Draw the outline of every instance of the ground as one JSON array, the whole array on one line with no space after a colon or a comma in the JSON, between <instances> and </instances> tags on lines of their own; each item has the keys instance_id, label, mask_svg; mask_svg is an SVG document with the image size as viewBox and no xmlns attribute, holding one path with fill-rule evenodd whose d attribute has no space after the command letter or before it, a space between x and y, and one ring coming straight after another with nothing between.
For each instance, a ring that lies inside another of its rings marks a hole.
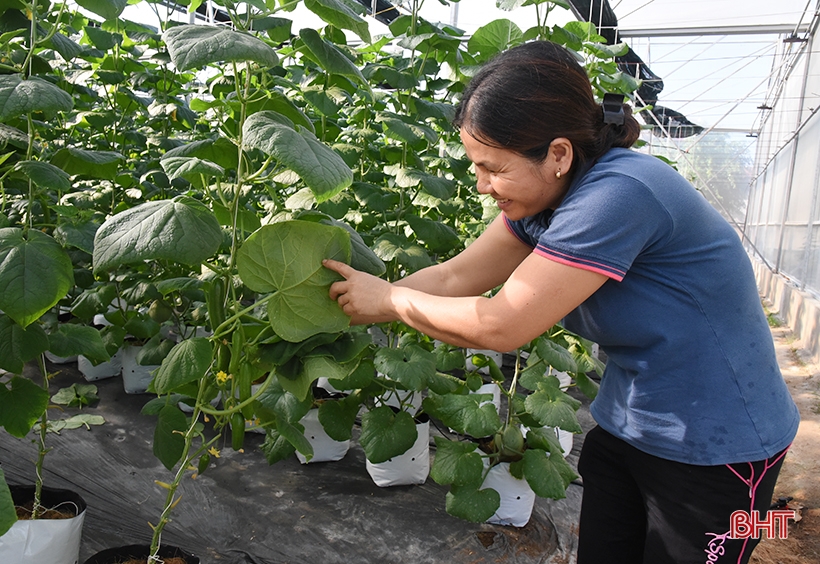
<instances>
[{"instance_id":1,"label":"ground","mask_svg":"<svg viewBox=\"0 0 820 564\"><path fill-rule=\"evenodd\" d=\"M772 327L778 354L779 363L784 377L801 414L801 422L797 436L786 457L775 491L775 499L791 497L787 508L797 510L798 518L796 522L790 522L788 539L764 539L752 555L750 564L817 564L820 560L820 368L793 346L794 338L792 333L784 327Z\"/></svg>"}]
</instances>

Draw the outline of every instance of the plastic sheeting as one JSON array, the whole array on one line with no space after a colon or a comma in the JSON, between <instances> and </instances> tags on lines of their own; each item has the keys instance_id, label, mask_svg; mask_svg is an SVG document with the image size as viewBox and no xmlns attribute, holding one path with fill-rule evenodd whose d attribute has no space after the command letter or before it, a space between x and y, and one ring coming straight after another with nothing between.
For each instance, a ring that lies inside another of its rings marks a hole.
<instances>
[{"instance_id":1,"label":"plastic sheeting","mask_svg":"<svg viewBox=\"0 0 820 564\"><path fill-rule=\"evenodd\" d=\"M422 485L379 488L368 475L356 427L349 451L342 461L301 465L295 456L270 467L258 448L265 438L252 432L246 435L245 453L231 451L229 443L209 470L195 480L186 477L181 487L182 497L163 536L163 542L194 552L206 564L350 564L530 563L573 562L577 539L577 524L582 488L574 484L567 490L567 499L557 501L537 499L531 519L524 528L468 523L445 513L446 488L429 479ZM80 553L80 562L103 549L150 540L149 522L156 523L166 492L153 481L170 481L171 475L152 454L155 419L138 413L150 396L125 394L120 377L98 381L100 402L81 412L102 415L107 421L103 426L66 431L48 437L52 451L47 457L44 478L48 486L73 489L88 503ZM0 432L0 462L10 483L19 484L32 480L35 445ZM55 367L54 389L84 380L73 364ZM585 430L593 425L585 403L578 415ZM574 466L581 440L577 440L569 460ZM65 415L78 412L70 408Z\"/></svg>"}]
</instances>

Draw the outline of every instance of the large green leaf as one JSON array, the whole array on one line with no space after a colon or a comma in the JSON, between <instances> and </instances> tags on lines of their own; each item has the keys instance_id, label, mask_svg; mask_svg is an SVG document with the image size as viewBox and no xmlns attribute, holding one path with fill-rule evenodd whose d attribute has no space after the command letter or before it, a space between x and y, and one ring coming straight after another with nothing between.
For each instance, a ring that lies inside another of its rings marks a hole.
<instances>
[{"instance_id":1,"label":"large green leaf","mask_svg":"<svg viewBox=\"0 0 820 564\"><path fill-rule=\"evenodd\" d=\"M147 202L109 218L97 231L94 242L93 264L96 273L112 269L120 265L160 259L191 265L196 265L213 255L218 249L222 241L222 231L218 221L211 211L199 201L186 196L178 196L173 199Z\"/></svg>"},{"instance_id":2,"label":"large green leaf","mask_svg":"<svg viewBox=\"0 0 820 564\"><path fill-rule=\"evenodd\" d=\"M417 216L409 213L405 218L415 234L422 241L434 252L446 253L460 246L460 240L457 233L450 227L440 222Z\"/></svg>"},{"instance_id":3,"label":"large green leaf","mask_svg":"<svg viewBox=\"0 0 820 564\"><path fill-rule=\"evenodd\" d=\"M570 482L577 477L572 469L561 455L548 455L540 449L527 449L524 453L524 457L522 462L524 476L532 489L540 497L555 499L562 499L566 496L565 492Z\"/></svg>"},{"instance_id":4,"label":"large green leaf","mask_svg":"<svg viewBox=\"0 0 820 564\"><path fill-rule=\"evenodd\" d=\"M185 443L184 434L187 429L187 416L175 405L167 405L160 410L154 436L153 453L168 470L172 470L183 455Z\"/></svg>"},{"instance_id":5,"label":"large green leaf","mask_svg":"<svg viewBox=\"0 0 820 564\"><path fill-rule=\"evenodd\" d=\"M169 179L184 178L190 181L199 181L201 176L221 178L224 176L224 169L215 163L195 157L165 157L160 162L163 169L168 175Z\"/></svg>"},{"instance_id":6,"label":"large green leaf","mask_svg":"<svg viewBox=\"0 0 820 564\"><path fill-rule=\"evenodd\" d=\"M347 29L354 32L366 43L371 43L371 39L368 23L341 0L305 0L305 6L323 20L338 28Z\"/></svg>"},{"instance_id":7,"label":"large green leaf","mask_svg":"<svg viewBox=\"0 0 820 564\"><path fill-rule=\"evenodd\" d=\"M339 400L332 400L323 402L319 407L318 417L321 424L326 433L333 439L337 441L343 441L352 439L352 429L359 411L360 403L357 396L352 395Z\"/></svg>"},{"instance_id":8,"label":"large green leaf","mask_svg":"<svg viewBox=\"0 0 820 564\"><path fill-rule=\"evenodd\" d=\"M470 53L479 53L483 59L487 59L523 41L523 34L520 28L516 24L509 20L505 19L497 19L477 29L468 42L468 49Z\"/></svg>"},{"instance_id":9,"label":"large green leaf","mask_svg":"<svg viewBox=\"0 0 820 564\"><path fill-rule=\"evenodd\" d=\"M52 157L51 163L72 176L78 175L101 179L114 180L117 175L119 164L124 158L119 153L108 151L94 151L68 147L60 150Z\"/></svg>"},{"instance_id":10,"label":"large green leaf","mask_svg":"<svg viewBox=\"0 0 820 564\"><path fill-rule=\"evenodd\" d=\"M96 14L102 17L106 20L118 18L128 3L128 0L76 0L79 5Z\"/></svg>"},{"instance_id":11,"label":"large green leaf","mask_svg":"<svg viewBox=\"0 0 820 564\"><path fill-rule=\"evenodd\" d=\"M418 432L414 421L411 415L403 410L396 413L388 406L381 406L366 413L362 416L361 433L359 441L365 452L367 459L374 464L381 463L404 453L412 447L418 437Z\"/></svg>"},{"instance_id":12,"label":"large green leaf","mask_svg":"<svg viewBox=\"0 0 820 564\"><path fill-rule=\"evenodd\" d=\"M47 391L30 380L19 376L13 376L9 383L10 385L0 382L0 426L4 427L8 433L19 438L24 438L37 420L41 417L48 407L49 395Z\"/></svg>"},{"instance_id":13,"label":"large green leaf","mask_svg":"<svg viewBox=\"0 0 820 564\"><path fill-rule=\"evenodd\" d=\"M187 383L197 381L205 375L211 365L212 353L212 347L210 341L205 338L198 337L185 340L173 347L167 357L163 360L154 377L153 388L159 394L165 394Z\"/></svg>"},{"instance_id":14,"label":"large green leaf","mask_svg":"<svg viewBox=\"0 0 820 564\"><path fill-rule=\"evenodd\" d=\"M470 486L480 486L482 480L484 467L481 456L472 442L463 442L453 441L440 437L435 437L436 451L434 462L431 469L431 477L438 483L443 485Z\"/></svg>"},{"instance_id":15,"label":"large green leaf","mask_svg":"<svg viewBox=\"0 0 820 564\"><path fill-rule=\"evenodd\" d=\"M304 43L313 59L326 71L330 74L337 74L355 79L364 86L368 88L368 83L357 66L340 51L336 46L322 38L316 30L310 28L300 29L300 37Z\"/></svg>"},{"instance_id":16,"label":"large green leaf","mask_svg":"<svg viewBox=\"0 0 820 564\"><path fill-rule=\"evenodd\" d=\"M70 324L62 324L57 330L49 335L49 351L58 356L66 357L82 355L93 361L102 362L110 360L110 356L106 349L98 329L89 326Z\"/></svg>"},{"instance_id":17,"label":"large green leaf","mask_svg":"<svg viewBox=\"0 0 820 564\"><path fill-rule=\"evenodd\" d=\"M499 493L490 488L480 490L471 484L467 486L452 486L450 490L446 495L445 506L447 513L456 517L473 522L485 522L499 509L501 500Z\"/></svg>"},{"instance_id":18,"label":"large green leaf","mask_svg":"<svg viewBox=\"0 0 820 564\"><path fill-rule=\"evenodd\" d=\"M0 75L0 120L7 120L14 117L33 112L46 111L70 111L73 106L73 101L70 95L58 87L42 79L35 77L24 80L15 74Z\"/></svg>"},{"instance_id":19,"label":"large green leaf","mask_svg":"<svg viewBox=\"0 0 820 564\"><path fill-rule=\"evenodd\" d=\"M205 161L209 161L218 165L225 169L236 169L238 161L236 148L230 141L223 137L219 137L217 140L207 139L192 142L167 151L163 157L163 160L169 159L173 157L195 157Z\"/></svg>"},{"instance_id":20,"label":"large green leaf","mask_svg":"<svg viewBox=\"0 0 820 564\"><path fill-rule=\"evenodd\" d=\"M319 203L331 198L352 183L353 175L351 170L340 156L305 129L295 125L286 117L273 111L262 111L251 116L246 120L243 130L246 142L250 147L258 149L274 157L283 165L298 174L312 191Z\"/></svg>"},{"instance_id":21,"label":"large green leaf","mask_svg":"<svg viewBox=\"0 0 820 564\"><path fill-rule=\"evenodd\" d=\"M68 191L71 187L69 175L59 168L51 164L39 161L21 161L16 164L15 169L22 172L35 184L40 187L63 192Z\"/></svg>"},{"instance_id":22,"label":"large green leaf","mask_svg":"<svg viewBox=\"0 0 820 564\"><path fill-rule=\"evenodd\" d=\"M412 270L418 270L423 268L432 264L432 260L423 247L404 238L394 233L385 233L378 237L374 245L373 252L382 260L387 262L395 259L400 264L407 267Z\"/></svg>"},{"instance_id":23,"label":"large green leaf","mask_svg":"<svg viewBox=\"0 0 820 564\"><path fill-rule=\"evenodd\" d=\"M578 371L577 363L568 350L556 343L546 338L540 337L536 344L536 348L539 358L546 362L546 363L557 371L564 372L574 373Z\"/></svg>"},{"instance_id":24,"label":"large green leaf","mask_svg":"<svg viewBox=\"0 0 820 564\"><path fill-rule=\"evenodd\" d=\"M410 168L404 168L399 165L386 166L384 172L395 177L396 184L403 188L410 188L420 186L423 191L430 195L440 199L447 199L451 198L455 190L455 185L453 181Z\"/></svg>"},{"instance_id":25,"label":"large green leaf","mask_svg":"<svg viewBox=\"0 0 820 564\"><path fill-rule=\"evenodd\" d=\"M329 285L340 279L338 275L322 266L322 260L327 258L349 263L351 254L350 239L345 229L304 221L287 221L262 227L248 238L239 251L237 258L238 273L243 282L252 290L263 293L276 292L268 304L269 321L275 332L287 341L298 342L320 333L330 333L340 331L349 325L349 318L329 296Z\"/></svg>"},{"instance_id":26,"label":"large green leaf","mask_svg":"<svg viewBox=\"0 0 820 564\"><path fill-rule=\"evenodd\" d=\"M292 457L296 450L294 446L276 429L269 430L263 445L260 448L269 464L275 464L275 463Z\"/></svg>"},{"instance_id":27,"label":"large green leaf","mask_svg":"<svg viewBox=\"0 0 820 564\"><path fill-rule=\"evenodd\" d=\"M70 222L62 223L54 229L53 236L63 247L74 247L92 255L94 237L100 225L96 222L92 221L86 221L84 222Z\"/></svg>"},{"instance_id":28,"label":"large green leaf","mask_svg":"<svg viewBox=\"0 0 820 564\"><path fill-rule=\"evenodd\" d=\"M501 421L494 405L485 401L483 394L455 395L450 394L440 395L430 392L423 402L423 408L426 413L441 420L444 424L458 432L475 437L483 437L490 436L501 428Z\"/></svg>"},{"instance_id":29,"label":"large green leaf","mask_svg":"<svg viewBox=\"0 0 820 564\"><path fill-rule=\"evenodd\" d=\"M571 399L561 391L542 387L538 391L528 396L525 401L526 410L543 426L556 427L575 433L581 433L582 430L575 414L575 407L568 401L564 400L564 396Z\"/></svg>"},{"instance_id":30,"label":"large green leaf","mask_svg":"<svg viewBox=\"0 0 820 564\"><path fill-rule=\"evenodd\" d=\"M308 461L313 457L313 448L310 442L304 435L304 427L298 423L294 424L282 419L276 421L276 427L279 433L299 452L305 456Z\"/></svg>"},{"instance_id":31,"label":"large green leaf","mask_svg":"<svg viewBox=\"0 0 820 564\"><path fill-rule=\"evenodd\" d=\"M400 349L383 347L376 352L375 359L375 367L382 373L401 384L409 390L420 391L427 387L428 381L435 375L436 369L435 355L413 344Z\"/></svg>"},{"instance_id":32,"label":"large green leaf","mask_svg":"<svg viewBox=\"0 0 820 564\"><path fill-rule=\"evenodd\" d=\"M273 67L278 64L278 57L275 50L262 41L251 35L226 28L196 25L182 25L171 28L164 33L163 37L173 62L179 71L204 68L208 64L225 61L254 61L264 66Z\"/></svg>"},{"instance_id":33,"label":"large green leaf","mask_svg":"<svg viewBox=\"0 0 820 564\"><path fill-rule=\"evenodd\" d=\"M6 482L3 470L0 467L0 538L4 535L17 520L16 515L15 505L8 486Z\"/></svg>"},{"instance_id":34,"label":"large green leaf","mask_svg":"<svg viewBox=\"0 0 820 564\"><path fill-rule=\"evenodd\" d=\"M268 412L268 419L282 419L293 423L297 422L309 411L312 402L312 398L308 398L301 400L291 393L286 391L281 385L279 381L276 380L268 385L268 386L257 399L254 405L257 412L264 411Z\"/></svg>"},{"instance_id":35,"label":"large green leaf","mask_svg":"<svg viewBox=\"0 0 820 564\"><path fill-rule=\"evenodd\" d=\"M21 374L24 368L25 363L35 358L48 349L49 343L48 336L39 324L33 324L24 329L12 321L8 316L0 314L0 369L17 374Z\"/></svg>"},{"instance_id":36,"label":"large green leaf","mask_svg":"<svg viewBox=\"0 0 820 564\"><path fill-rule=\"evenodd\" d=\"M0 309L24 328L57 303L69 290L74 284L72 263L65 251L53 238L37 230L30 230L25 232L21 229L11 227L0 229Z\"/></svg>"}]
</instances>

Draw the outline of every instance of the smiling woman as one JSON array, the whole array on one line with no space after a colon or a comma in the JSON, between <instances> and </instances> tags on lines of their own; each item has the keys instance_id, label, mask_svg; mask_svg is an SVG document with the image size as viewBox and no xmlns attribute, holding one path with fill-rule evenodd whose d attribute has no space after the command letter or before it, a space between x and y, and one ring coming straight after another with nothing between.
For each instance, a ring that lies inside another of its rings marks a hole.
<instances>
[{"instance_id":1,"label":"smiling woman","mask_svg":"<svg viewBox=\"0 0 820 564\"><path fill-rule=\"evenodd\" d=\"M639 126L620 96L606 94L603 106L595 102L587 75L567 50L549 42L533 42L508 50L486 65L465 90L455 118L466 152L475 165L478 192L493 196L502 212L475 242L456 257L391 284L331 260L324 264L346 279L331 285L331 295L355 323L399 320L431 336L459 346L508 350L529 342L563 319L564 327L598 343L610 359L591 411L599 425L586 438L579 464L584 483L578 563L700 562L711 539L729 530L731 512L767 509L784 453L795 434L799 417L778 369L771 336L760 302L749 260L731 226L676 171L658 159L628 150L638 137ZM722 559L727 562L746 562L756 543L727 538ZM481 295L501 284L503 288L491 298Z\"/></svg>"}]
</instances>

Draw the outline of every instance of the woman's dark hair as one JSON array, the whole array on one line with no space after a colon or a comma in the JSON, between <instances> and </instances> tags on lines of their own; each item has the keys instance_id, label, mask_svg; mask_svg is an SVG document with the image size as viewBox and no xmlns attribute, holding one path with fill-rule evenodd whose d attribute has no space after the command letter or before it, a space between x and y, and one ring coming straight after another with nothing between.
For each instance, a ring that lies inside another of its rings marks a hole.
<instances>
[{"instance_id":1,"label":"woman's dark hair","mask_svg":"<svg viewBox=\"0 0 820 564\"><path fill-rule=\"evenodd\" d=\"M507 149L539 163L545 159L552 141L560 136L569 139L574 149L573 169L577 170L579 165L597 158L613 147L631 147L639 137L640 127L629 106L624 104L624 124L620 125L604 123L602 107L594 98L589 78L572 53L560 45L544 41L535 41L518 46L499 55L482 67L468 85L456 110L454 125L463 128L478 140L490 146Z\"/></svg>"}]
</instances>

